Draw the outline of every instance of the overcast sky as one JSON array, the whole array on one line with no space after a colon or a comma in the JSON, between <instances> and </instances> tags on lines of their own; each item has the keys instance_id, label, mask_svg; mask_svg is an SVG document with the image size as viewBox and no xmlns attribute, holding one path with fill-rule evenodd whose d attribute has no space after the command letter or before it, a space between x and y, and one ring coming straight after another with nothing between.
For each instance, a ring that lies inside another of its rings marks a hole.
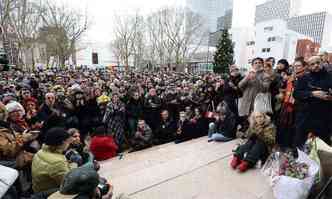
<instances>
[{"instance_id":1,"label":"overcast sky","mask_svg":"<svg viewBox=\"0 0 332 199\"><path fill-rule=\"evenodd\" d=\"M147 13L157 9L164 6L179 6L184 5L185 0L56 0L60 2L62 1L70 6L74 6L83 9L87 8L92 20L92 26L88 33L87 37L89 41L105 41L110 42L112 35L112 20L115 14L124 14L134 12L138 10L143 13ZM319 11L329 11L332 15L332 0L302 0L302 6L300 14L304 14L311 13ZM267 1L265 0L252 0L257 4ZM242 1L249 1L247 0L239 0Z\"/></svg>"}]
</instances>

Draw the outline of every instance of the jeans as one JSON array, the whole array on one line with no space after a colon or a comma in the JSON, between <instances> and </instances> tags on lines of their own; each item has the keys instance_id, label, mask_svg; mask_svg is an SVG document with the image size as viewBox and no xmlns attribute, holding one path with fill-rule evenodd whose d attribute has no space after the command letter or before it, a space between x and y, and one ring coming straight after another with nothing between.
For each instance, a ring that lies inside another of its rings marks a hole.
<instances>
[{"instance_id":1,"label":"jeans","mask_svg":"<svg viewBox=\"0 0 332 199\"><path fill-rule=\"evenodd\" d=\"M213 141L226 142L231 140L234 138L229 138L225 136L224 136L222 132L216 132L215 125L215 123L210 123L209 126L208 137L208 141Z\"/></svg>"}]
</instances>

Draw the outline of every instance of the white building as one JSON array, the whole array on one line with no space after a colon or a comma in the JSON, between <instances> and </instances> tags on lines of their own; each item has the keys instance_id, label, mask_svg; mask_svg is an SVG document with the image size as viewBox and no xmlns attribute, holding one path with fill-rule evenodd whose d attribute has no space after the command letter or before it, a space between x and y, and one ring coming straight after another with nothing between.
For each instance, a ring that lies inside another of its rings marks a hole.
<instances>
[{"instance_id":1,"label":"white building","mask_svg":"<svg viewBox=\"0 0 332 199\"><path fill-rule=\"evenodd\" d=\"M230 32L234 47L234 58L235 64L242 68L247 68L250 64L249 62L248 64L248 59L255 56L255 35L254 28L231 28Z\"/></svg>"},{"instance_id":2,"label":"white building","mask_svg":"<svg viewBox=\"0 0 332 199\"><path fill-rule=\"evenodd\" d=\"M276 20L272 20L259 23L256 24L255 33L256 34L255 39L255 56L264 58L273 57L277 60L282 59L286 59L290 61L294 60L296 55L296 51L297 41L301 39L308 39L313 40L309 37L304 35L288 29L287 21L279 19L274 19Z\"/></svg>"},{"instance_id":3,"label":"white building","mask_svg":"<svg viewBox=\"0 0 332 199\"><path fill-rule=\"evenodd\" d=\"M226 11L231 10L233 6L233 0L186 0L186 7L197 13L202 16L202 17L205 21L207 25L207 27L206 28L210 31L208 32L213 32L217 31L218 19L219 18L226 15Z\"/></svg>"},{"instance_id":4,"label":"white building","mask_svg":"<svg viewBox=\"0 0 332 199\"><path fill-rule=\"evenodd\" d=\"M286 59L290 61L294 60L296 55L296 49L298 40L303 39L308 39L313 40L312 38L288 29L287 25L287 21L280 19L276 19L262 22L256 24L255 28L233 28L231 31L232 36L232 40L234 44L234 59L236 64L242 68L246 68L250 67L253 58L258 57L264 58L273 57L277 60L282 59Z\"/></svg>"},{"instance_id":5,"label":"white building","mask_svg":"<svg viewBox=\"0 0 332 199\"><path fill-rule=\"evenodd\" d=\"M110 43L92 42L82 42L79 47L77 47L81 49L76 53L76 58L77 64L78 66L82 65L84 66L85 65L91 67L107 66L112 65L117 65L117 60L115 56L113 54L111 50L111 46ZM98 64L93 65L92 59L92 55L93 53L97 53L98 57Z\"/></svg>"}]
</instances>

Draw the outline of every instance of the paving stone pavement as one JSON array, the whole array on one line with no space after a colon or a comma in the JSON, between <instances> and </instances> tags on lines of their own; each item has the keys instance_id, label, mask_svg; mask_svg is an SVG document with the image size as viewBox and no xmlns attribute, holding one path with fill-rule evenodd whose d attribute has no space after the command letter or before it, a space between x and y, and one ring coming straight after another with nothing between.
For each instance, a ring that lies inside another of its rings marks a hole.
<instances>
[{"instance_id":1,"label":"paving stone pavement","mask_svg":"<svg viewBox=\"0 0 332 199\"><path fill-rule=\"evenodd\" d=\"M207 142L207 136L197 139L178 144L171 143L150 148L146 150L128 154L124 154L121 159L118 157L102 162L100 172L101 176L106 177L114 186L114 191L115 195L122 193L129 195L132 199L273 199L272 192L267 180L258 170L250 170L242 175L229 167L229 163L232 156L232 149L234 149L239 141L237 140L225 143Z\"/></svg>"}]
</instances>

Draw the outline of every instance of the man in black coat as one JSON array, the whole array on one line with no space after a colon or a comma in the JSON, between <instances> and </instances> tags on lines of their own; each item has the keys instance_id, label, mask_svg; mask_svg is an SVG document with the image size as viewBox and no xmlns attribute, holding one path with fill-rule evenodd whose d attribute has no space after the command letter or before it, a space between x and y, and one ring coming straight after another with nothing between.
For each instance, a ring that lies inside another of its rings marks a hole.
<instances>
[{"instance_id":1,"label":"man in black coat","mask_svg":"<svg viewBox=\"0 0 332 199\"><path fill-rule=\"evenodd\" d=\"M234 65L230 67L230 75L229 79L225 82L223 88L224 100L227 104L227 105L230 110L234 115L236 120L236 125L239 121L238 104L238 99L242 96L242 92L240 88L238 87L239 83L243 78L238 68Z\"/></svg>"},{"instance_id":2,"label":"man in black coat","mask_svg":"<svg viewBox=\"0 0 332 199\"><path fill-rule=\"evenodd\" d=\"M309 68L310 72L298 80L295 87L294 94L294 98L301 101L305 103L305 105L302 110L304 111L296 114L301 114L301 118L297 117L296 125L295 146L300 148L305 142L309 133L312 132L313 133L329 144L332 143L330 139L332 131L332 75L325 70L323 66L322 61L319 56L314 56L309 59Z\"/></svg>"},{"instance_id":3,"label":"man in black coat","mask_svg":"<svg viewBox=\"0 0 332 199\"><path fill-rule=\"evenodd\" d=\"M162 144L170 142L174 140L174 135L177 129L176 128L176 122L169 116L169 112L167 110L163 110L161 113L161 121L156 130L156 138L158 142L158 144Z\"/></svg>"},{"instance_id":4,"label":"man in black coat","mask_svg":"<svg viewBox=\"0 0 332 199\"><path fill-rule=\"evenodd\" d=\"M159 124L160 113L161 105L161 100L159 96L157 96L156 89L152 88L151 88L146 98L145 97L144 108L144 116L145 120L148 125L152 130L153 134L154 134L158 124Z\"/></svg>"},{"instance_id":5,"label":"man in black coat","mask_svg":"<svg viewBox=\"0 0 332 199\"><path fill-rule=\"evenodd\" d=\"M128 104L127 104L126 108L126 112L128 124L129 136L132 137L133 137L136 131L137 123L138 123L138 119L143 117L143 103L140 97L138 92L134 91L136 92L133 92Z\"/></svg>"}]
</instances>

